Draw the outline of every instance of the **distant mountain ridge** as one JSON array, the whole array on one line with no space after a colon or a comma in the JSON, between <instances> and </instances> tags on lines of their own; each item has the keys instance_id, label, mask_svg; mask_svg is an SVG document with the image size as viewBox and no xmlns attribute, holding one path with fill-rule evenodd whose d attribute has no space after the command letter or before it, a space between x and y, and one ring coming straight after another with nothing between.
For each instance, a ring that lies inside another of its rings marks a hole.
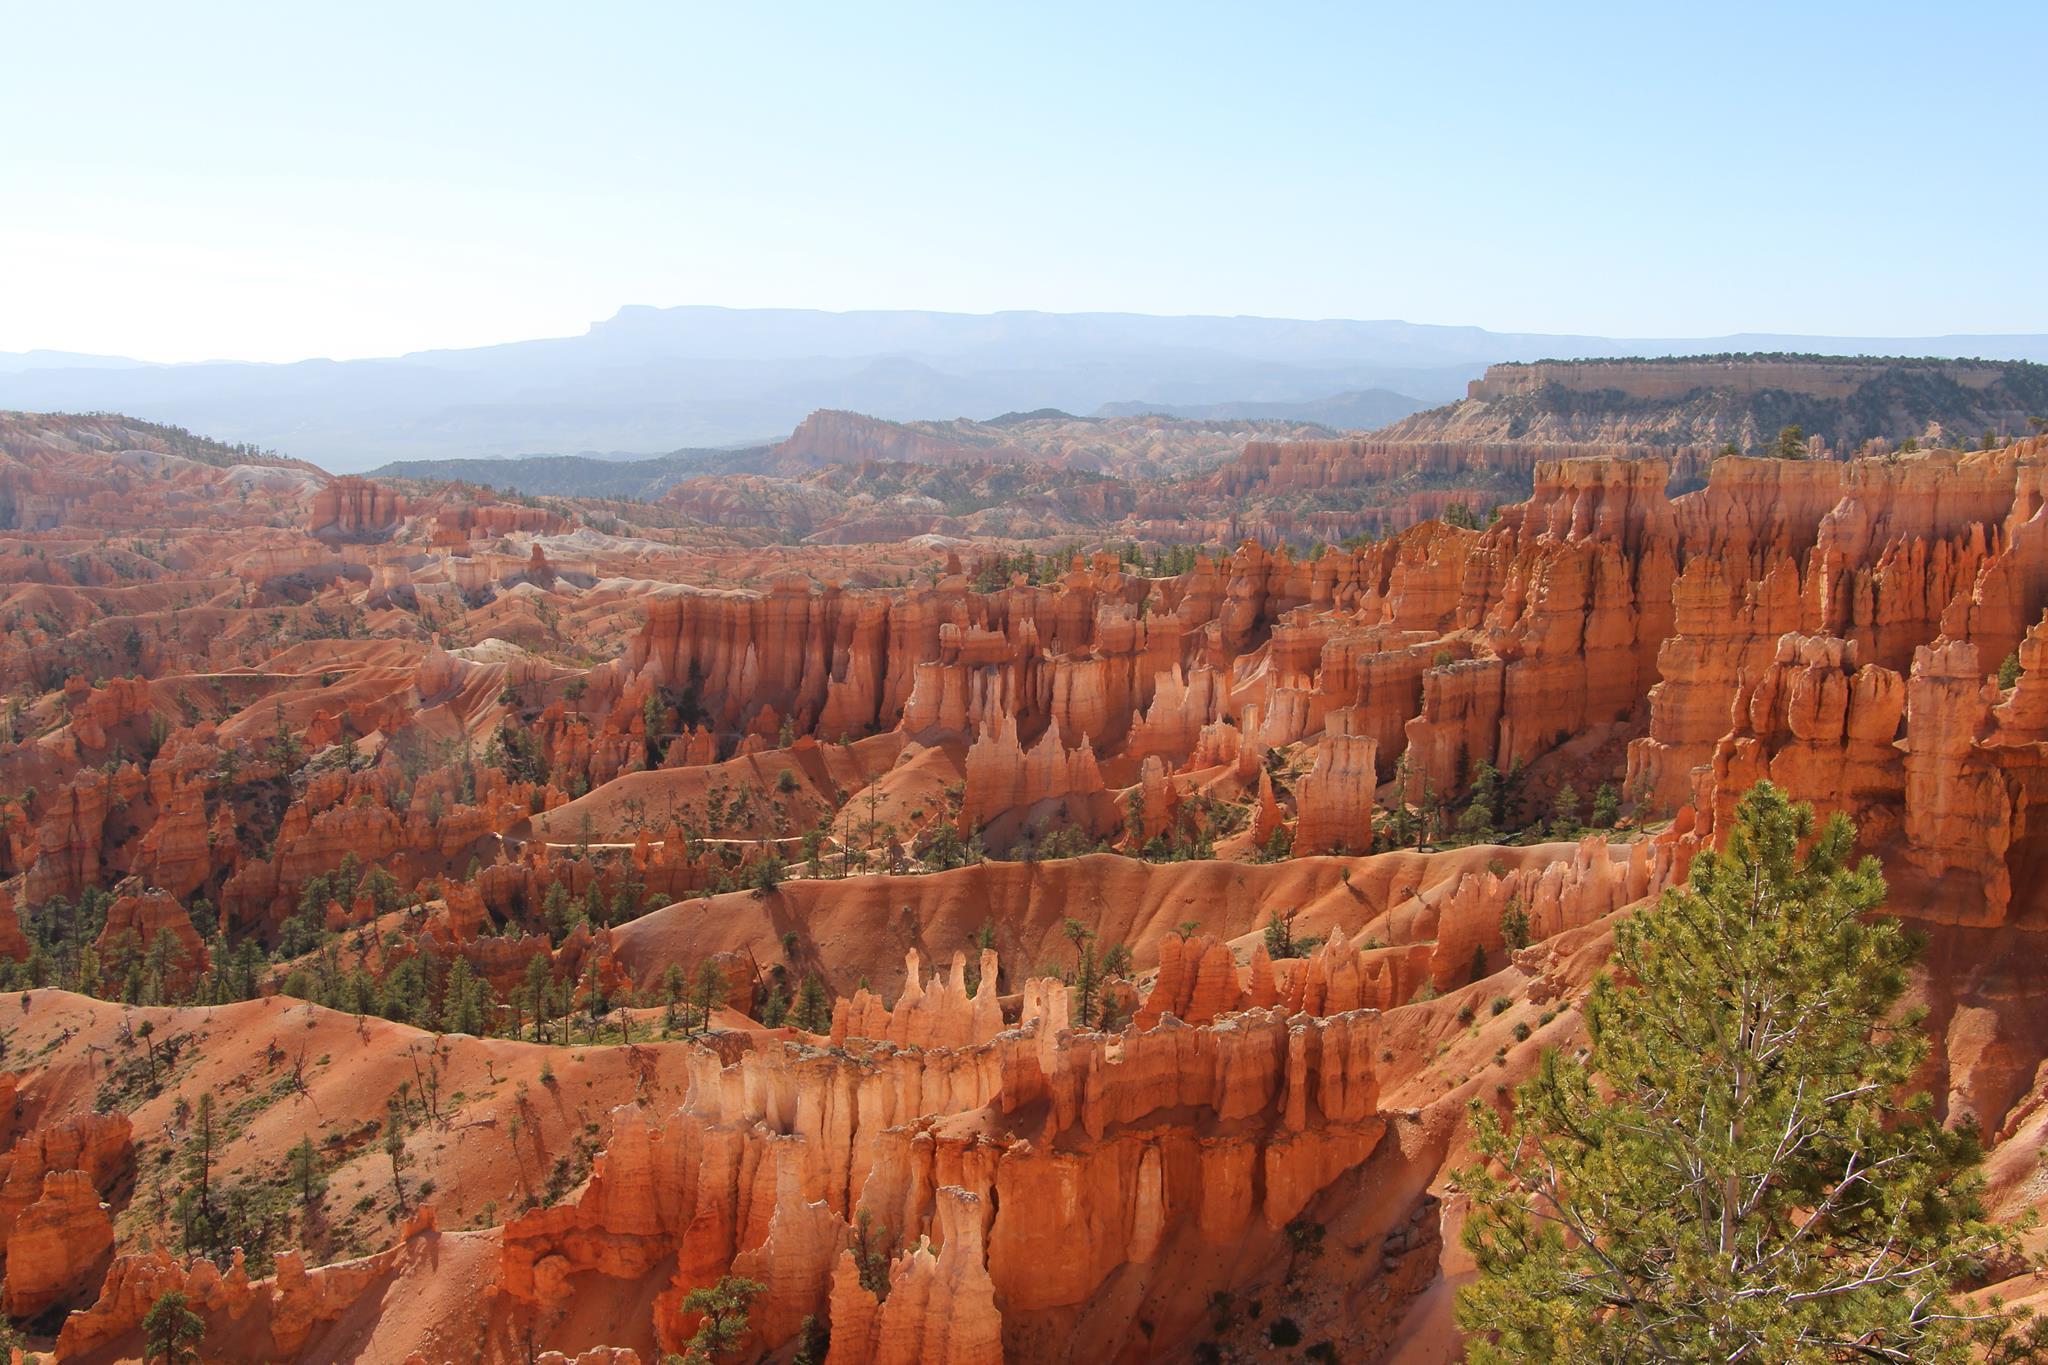
<instances>
[{"instance_id":1,"label":"distant mountain ridge","mask_svg":"<svg viewBox=\"0 0 2048 1365\"><path fill-rule=\"evenodd\" d=\"M1005 413L984 423L966 420L896 422L846 410L823 409L810 414L782 441L731 450L684 450L637 461L583 455L395 462L371 471L374 477L475 483L524 494L656 498L684 479L710 475L797 476L832 465L901 464L972 467L1015 464L1114 474L1127 479L1158 479L1205 471L1236 458L1248 442L1311 439L1333 436L1331 429L1311 423L1264 420L1178 419L1154 414L1083 418L1055 409Z\"/></svg>"},{"instance_id":2,"label":"distant mountain ridge","mask_svg":"<svg viewBox=\"0 0 2048 1365\"><path fill-rule=\"evenodd\" d=\"M1323 399L1266 402L1244 401L1209 404L1177 404L1165 405L1130 402L1108 404L1097 411L1096 416L1133 416L1153 413L1183 419L1236 420L1293 420L1314 422L1335 430L1370 430L1398 420L1430 406L1421 400L1385 389L1370 389L1336 394Z\"/></svg>"},{"instance_id":3,"label":"distant mountain ridge","mask_svg":"<svg viewBox=\"0 0 2048 1365\"><path fill-rule=\"evenodd\" d=\"M47 352L0 356L0 407L48 410L117 410L287 452L342 472L399 461L559 451L651 452L768 442L819 408L852 410L894 420L994 414L1054 407L1073 413L1155 411L1216 418L1239 416L1350 423L1378 414L1338 415L1375 389L1422 405L1452 400L1491 363L1585 356L1770 350L1911 354L2048 361L2048 335L1860 339L1750 335L1704 340L1640 340L1520 333L1399 322L1091 313L760 310L631 306L579 335L375 359L267 365L231 362L167 365Z\"/></svg>"},{"instance_id":4,"label":"distant mountain ridge","mask_svg":"<svg viewBox=\"0 0 2048 1365\"><path fill-rule=\"evenodd\" d=\"M49 413L0 410L0 454L20 456L30 451L47 452L72 450L100 454L137 450L170 455L217 468L256 467L318 472L312 464L244 443L227 443L177 427L138 419L115 413Z\"/></svg>"}]
</instances>

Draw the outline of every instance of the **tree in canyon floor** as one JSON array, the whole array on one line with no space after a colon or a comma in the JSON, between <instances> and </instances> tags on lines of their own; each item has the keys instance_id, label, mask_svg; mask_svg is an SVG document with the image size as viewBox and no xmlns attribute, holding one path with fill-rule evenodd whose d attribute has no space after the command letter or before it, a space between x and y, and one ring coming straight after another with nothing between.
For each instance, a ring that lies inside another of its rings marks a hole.
<instances>
[{"instance_id":1,"label":"tree in canyon floor","mask_svg":"<svg viewBox=\"0 0 2048 1365\"><path fill-rule=\"evenodd\" d=\"M197 1346L206 1331L203 1319L189 1308L187 1295L183 1291L171 1290L159 1295L143 1318L144 1354L145 1365L195 1365L201 1359Z\"/></svg>"},{"instance_id":2,"label":"tree in canyon floor","mask_svg":"<svg viewBox=\"0 0 2048 1365\"><path fill-rule=\"evenodd\" d=\"M692 1290L684 1301L684 1312L702 1314L700 1323L681 1356L664 1356L664 1365L710 1365L745 1338L752 1303L766 1288L761 1282L727 1274L712 1285Z\"/></svg>"},{"instance_id":3,"label":"tree in canyon floor","mask_svg":"<svg viewBox=\"0 0 2048 1365\"><path fill-rule=\"evenodd\" d=\"M1480 1272L1457 1306L1473 1360L1766 1361L2041 1359L2041 1324L1964 1291L2022 1265L2015 1228L1986 1221L1975 1133L1945 1130L1910 1080L1929 1048L1918 1012L1897 1009L1916 950L1894 920L1872 917L1886 890L1875 859L1850 864L1855 829L1839 814L1815 832L1813 810L1763 782L1744 795L1725 851L1701 853L1686 885L1617 927L1613 969L1596 983L1586 1013L1590 1050L1583 1060L1550 1052L1516 1096L1509 1122L1481 1102L1472 1106L1479 1163L1457 1175L1473 1202L1464 1235Z\"/></svg>"}]
</instances>

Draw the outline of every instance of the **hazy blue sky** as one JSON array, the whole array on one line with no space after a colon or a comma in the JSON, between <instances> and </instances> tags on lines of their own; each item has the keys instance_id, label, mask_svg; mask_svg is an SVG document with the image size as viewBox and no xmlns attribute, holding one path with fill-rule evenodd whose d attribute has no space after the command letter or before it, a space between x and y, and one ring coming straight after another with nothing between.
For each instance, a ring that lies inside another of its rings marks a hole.
<instances>
[{"instance_id":1,"label":"hazy blue sky","mask_svg":"<svg viewBox=\"0 0 2048 1365\"><path fill-rule=\"evenodd\" d=\"M1871 335L2048 330L2048 196L2039 64L2048 50L2048 4L1198 5L215 4L10 6L0 119L0 351L50 346L163 359L345 357L576 332L625 303L1206 312L1373 318L1622 335L1705 335L1749 329Z\"/></svg>"}]
</instances>

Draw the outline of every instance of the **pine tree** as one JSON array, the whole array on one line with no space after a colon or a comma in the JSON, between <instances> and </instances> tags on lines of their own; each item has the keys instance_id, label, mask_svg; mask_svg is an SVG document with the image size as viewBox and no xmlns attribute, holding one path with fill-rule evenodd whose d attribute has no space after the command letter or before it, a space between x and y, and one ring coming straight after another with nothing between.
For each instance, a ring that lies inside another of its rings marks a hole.
<instances>
[{"instance_id":1,"label":"pine tree","mask_svg":"<svg viewBox=\"0 0 2048 1365\"><path fill-rule=\"evenodd\" d=\"M829 1349L829 1328L812 1315L806 1315L801 1322L797 1337L797 1349L790 1365L824 1365Z\"/></svg>"},{"instance_id":2,"label":"pine tree","mask_svg":"<svg viewBox=\"0 0 2048 1365\"><path fill-rule=\"evenodd\" d=\"M738 1344L746 1334L750 1307L753 1299L765 1291L765 1286L758 1281L725 1274L713 1285L692 1290L686 1298L683 1307L686 1312L703 1314L703 1318L683 1357L691 1365L708 1364Z\"/></svg>"},{"instance_id":3,"label":"pine tree","mask_svg":"<svg viewBox=\"0 0 2048 1365\"><path fill-rule=\"evenodd\" d=\"M1997 685L2002 690L2008 690L2015 687L2023 671L2018 651L2014 650L2002 661L1997 672Z\"/></svg>"},{"instance_id":4,"label":"pine tree","mask_svg":"<svg viewBox=\"0 0 2048 1365\"><path fill-rule=\"evenodd\" d=\"M188 1144L185 1161L186 1178L193 1183L198 1212L209 1219L212 1212L211 1192L211 1176L218 1136L213 1093L203 1090L198 1098L192 1134Z\"/></svg>"},{"instance_id":5,"label":"pine tree","mask_svg":"<svg viewBox=\"0 0 2048 1365\"><path fill-rule=\"evenodd\" d=\"M155 1094L157 1086L157 1068L154 1041L155 1027L152 1021L144 1020L135 1030L135 1036L144 1041L148 1062L151 1092ZM169 938L167 934L159 937Z\"/></svg>"},{"instance_id":6,"label":"pine tree","mask_svg":"<svg viewBox=\"0 0 2048 1365\"><path fill-rule=\"evenodd\" d=\"M545 1041L545 1030L551 1014L552 992L552 974L549 956L541 952L530 959L522 989L527 999L527 1005L533 1016L536 1041Z\"/></svg>"},{"instance_id":7,"label":"pine tree","mask_svg":"<svg viewBox=\"0 0 2048 1365\"><path fill-rule=\"evenodd\" d=\"M800 985L795 1003L790 1013L790 1022L804 1031L816 1034L828 1033L832 1026L832 1003L820 980L814 975L807 975Z\"/></svg>"},{"instance_id":8,"label":"pine tree","mask_svg":"<svg viewBox=\"0 0 2048 1365\"><path fill-rule=\"evenodd\" d=\"M143 1318L144 1365L197 1365L200 1359L197 1347L205 1332L205 1321L189 1309L186 1293L171 1289L159 1296Z\"/></svg>"},{"instance_id":9,"label":"pine tree","mask_svg":"<svg viewBox=\"0 0 2048 1365\"><path fill-rule=\"evenodd\" d=\"M1096 1004L1101 982L1097 956L1093 945L1094 933L1080 920L1069 916L1064 922L1063 932L1076 945L1077 963L1072 983L1075 994L1075 1020L1082 1028L1091 1027L1096 1013Z\"/></svg>"},{"instance_id":10,"label":"pine tree","mask_svg":"<svg viewBox=\"0 0 2048 1365\"><path fill-rule=\"evenodd\" d=\"M476 1035L484 1031L484 1000L487 984L476 977L466 958L458 956L451 967L444 987L442 1025L445 1032Z\"/></svg>"},{"instance_id":11,"label":"pine tree","mask_svg":"<svg viewBox=\"0 0 2048 1365\"><path fill-rule=\"evenodd\" d=\"M1556 834L1569 834L1577 829L1580 806L1579 794L1572 784L1566 783L1557 790L1553 802L1551 822L1551 831Z\"/></svg>"},{"instance_id":12,"label":"pine tree","mask_svg":"<svg viewBox=\"0 0 2048 1365\"><path fill-rule=\"evenodd\" d=\"M1885 896L1875 859L1850 866L1854 829L1837 815L1813 838L1813 812L1764 782L1743 796L1725 852L1700 854L1688 884L1616 928L1615 972L1597 982L1586 1012L1591 1051L1584 1062L1549 1053L1515 1097L1511 1126L1485 1104L1473 1104L1474 1142L1483 1164L1458 1173L1474 1204L1464 1237L1480 1271L1458 1305L1472 1360L1731 1361L1968 1360L1973 1346L2018 1329L1998 1308L1951 1297L1956 1283L2018 1245L2014 1233L1983 1221L1974 1137L1935 1124L1925 1093L1901 1099L1928 1046L1916 1015L1896 1013L1913 950L1894 921L1865 918Z\"/></svg>"},{"instance_id":13,"label":"pine tree","mask_svg":"<svg viewBox=\"0 0 2048 1365\"><path fill-rule=\"evenodd\" d=\"M316 1151L308 1135L288 1151L288 1165L291 1184L299 1193L302 1204L310 1206L318 1196L324 1184Z\"/></svg>"},{"instance_id":14,"label":"pine tree","mask_svg":"<svg viewBox=\"0 0 2048 1365\"><path fill-rule=\"evenodd\" d=\"M1531 926L1528 914L1519 895L1510 898L1503 908L1500 919L1500 927L1504 943L1510 953L1526 946L1530 942Z\"/></svg>"},{"instance_id":15,"label":"pine tree","mask_svg":"<svg viewBox=\"0 0 2048 1365\"><path fill-rule=\"evenodd\" d=\"M1482 759L1474 766L1466 805L1458 820L1459 831L1478 841L1489 841L1497 827L1500 813L1500 774L1491 763Z\"/></svg>"},{"instance_id":16,"label":"pine tree","mask_svg":"<svg viewBox=\"0 0 2048 1365\"><path fill-rule=\"evenodd\" d=\"M696 1028L709 1028L714 1010L727 999L729 984L723 970L714 959L705 959L698 967L693 984L690 1002L694 1008Z\"/></svg>"},{"instance_id":17,"label":"pine tree","mask_svg":"<svg viewBox=\"0 0 2048 1365\"><path fill-rule=\"evenodd\" d=\"M662 978L665 1004L664 1031L672 1033L682 1025L681 1007L686 995L686 988L683 973L679 964L669 963Z\"/></svg>"},{"instance_id":18,"label":"pine tree","mask_svg":"<svg viewBox=\"0 0 2048 1365\"><path fill-rule=\"evenodd\" d=\"M880 1301L886 1301L891 1287L890 1274L893 1240L887 1227L878 1227L870 1210L863 1206L857 1213L852 1247L859 1283Z\"/></svg>"},{"instance_id":19,"label":"pine tree","mask_svg":"<svg viewBox=\"0 0 2048 1365\"><path fill-rule=\"evenodd\" d=\"M1292 926L1299 908L1291 907L1283 911L1276 908L1270 915L1268 922L1262 931L1264 944L1269 958L1275 960L1307 956L1307 947L1294 935Z\"/></svg>"},{"instance_id":20,"label":"pine tree","mask_svg":"<svg viewBox=\"0 0 2048 1365\"><path fill-rule=\"evenodd\" d=\"M404 1205L404 1193L401 1180L401 1172L407 1158L405 1142L405 1128L400 1100L393 1100L387 1106L387 1116L383 1134L383 1148L392 1168L395 1199L402 1209Z\"/></svg>"}]
</instances>

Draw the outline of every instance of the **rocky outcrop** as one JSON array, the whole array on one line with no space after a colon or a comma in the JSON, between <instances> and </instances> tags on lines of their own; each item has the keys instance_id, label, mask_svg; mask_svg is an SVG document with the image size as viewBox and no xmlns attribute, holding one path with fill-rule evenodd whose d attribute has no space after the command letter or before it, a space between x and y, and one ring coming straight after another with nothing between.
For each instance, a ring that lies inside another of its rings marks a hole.
<instances>
[{"instance_id":1,"label":"rocky outcrop","mask_svg":"<svg viewBox=\"0 0 2048 1365\"><path fill-rule=\"evenodd\" d=\"M1073 749L1066 748L1056 721L1028 749L1019 742L1016 718L1004 715L966 751L965 784L957 825L963 835L980 831L1005 814L1027 810L1043 802L1068 802L1085 828L1107 828L1108 795L1091 744L1085 736Z\"/></svg>"},{"instance_id":2,"label":"rocky outcrop","mask_svg":"<svg viewBox=\"0 0 2048 1365\"><path fill-rule=\"evenodd\" d=\"M1329 734L1318 745L1315 765L1298 786L1299 815L1293 848L1300 854L1369 852L1372 845L1377 777L1377 742L1367 735Z\"/></svg>"},{"instance_id":3,"label":"rocky outcrop","mask_svg":"<svg viewBox=\"0 0 2048 1365\"><path fill-rule=\"evenodd\" d=\"M175 998L206 973L210 955L183 906L169 893L155 890L117 897L107 911L104 928L93 946L111 971L151 970L160 961L164 970L156 986L169 998ZM160 947L157 942L160 936L169 941ZM122 961L125 954L133 954L132 960Z\"/></svg>"},{"instance_id":4,"label":"rocky outcrop","mask_svg":"<svg viewBox=\"0 0 2048 1365\"><path fill-rule=\"evenodd\" d=\"M1774 661L1735 695L1733 729L1715 747L1711 787L1716 827L1732 822L1735 802L1756 781L1768 779L1814 803L1821 814L1848 813L1872 842L1888 842L1897 834L1904 769L1896 743L1906 703L1907 685L1895 672L1875 665L1858 667L1856 644L1833 637L1787 634L1778 639Z\"/></svg>"},{"instance_id":5,"label":"rocky outcrop","mask_svg":"<svg viewBox=\"0 0 2048 1365\"><path fill-rule=\"evenodd\" d=\"M43 1178L40 1196L15 1216L5 1241L5 1282L0 1288L0 1311L19 1320L33 1319L56 1305L76 1301L97 1286L110 1259L114 1244L114 1227L91 1176L83 1170L52 1171Z\"/></svg>"},{"instance_id":6,"label":"rocky outcrop","mask_svg":"<svg viewBox=\"0 0 2048 1365\"><path fill-rule=\"evenodd\" d=\"M1998 922L2010 900L2012 887L2006 856L2014 840L2015 806L1993 756L1978 747L1998 695L1987 682L1974 645L1962 640L1926 646L1917 652L1906 690L1906 751L1904 761L1906 856L1914 866L1936 878L1955 870L1971 874L1982 883L1982 913L1989 922Z\"/></svg>"},{"instance_id":7,"label":"rocky outcrop","mask_svg":"<svg viewBox=\"0 0 2048 1365\"><path fill-rule=\"evenodd\" d=\"M27 961L34 949L22 926L14 905L12 894L4 885L0 885L0 959L18 962Z\"/></svg>"},{"instance_id":8,"label":"rocky outcrop","mask_svg":"<svg viewBox=\"0 0 2048 1365\"><path fill-rule=\"evenodd\" d=\"M0 1159L0 1273L0 1311L19 1319L33 1318L56 1306L85 1300L105 1270L114 1244L112 1222L103 1202L132 1182L134 1158L130 1120L120 1115L85 1115L27 1132ZM8 1101L8 1124L0 1124L0 1134L12 1125L11 1085L0 1096Z\"/></svg>"},{"instance_id":9,"label":"rocky outcrop","mask_svg":"<svg viewBox=\"0 0 2048 1365\"><path fill-rule=\"evenodd\" d=\"M1247 1005L1267 1008L1276 1002L1277 994L1249 1001L1230 945L1203 934L1186 938L1170 936L1160 944L1158 972L1153 985L1134 1019L1135 1027L1149 1029L1168 1014L1185 1023L1202 1024ZM1271 983L1271 967L1262 947L1255 950L1253 974L1256 980L1262 971L1268 987Z\"/></svg>"},{"instance_id":10,"label":"rocky outcrop","mask_svg":"<svg viewBox=\"0 0 2048 1365\"><path fill-rule=\"evenodd\" d=\"M1674 632L1659 648L1658 666L1662 679L1649 690L1649 735L1630 744L1627 788L1656 811L1674 810L1691 794L1691 770L1710 760L1717 742L1729 730L1731 701L1745 678L1757 674L1774 656L1780 636L1797 629L1802 618L1798 569L1788 557L1775 560L1758 581L1732 575L1717 556L1694 559L1674 585Z\"/></svg>"},{"instance_id":11,"label":"rocky outcrop","mask_svg":"<svg viewBox=\"0 0 2048 1365\"><path fill-rule=\"evenodd\" d=\"M924 1049L868 1044L829 1053L791 1046L744 1051L732 1063L700 1058L685 1104L665 1121L623 1113L591 1184L576 1203L526 1215L505 1228L500 1284L522 1311L548 1318L579 1274L634 1279L666 1264L674 1273L655 1315L664 1349L675 1349L692 1325L679 1306L687 1290L741 1265L760 1269L771 1288L760 1319L763 1349L785 1343L807 1313L829 1303L835 1346L884 1358L994 1359L999 1341L1026 1353L1041 1315L1086 1301L1121 1267L1228 1245L1254 1227L1281 1229L1317 1191L1373 1150L1382 1132L1374 1073L1378 1020L1368 1013L1290 1020L1278 1010L1235 1014L1208 1030L1170 1019L1118 1039L1063 1031L1051 995L1037 982L1026 992L1024 1025L968 1047ZM903 1251L891 1262L889 1295L879 1302L847 1270L858 1209ZM1199 1140L1175 1116L1208 1114ZM897 1005L897 1017L918 1012L917 997Z\"/></svg>"},{"instance_id":12,"label":"rocky outcrop","mask_svg":"<svg viewBox=\"0 0 2048 1365\"><path fill-rule=\"evenodd\" d=\"M45 805L37 832L38 851L27 871L23 886L23 899L33 903L59 896L76 897L84 888L103 884L108 822L113 810L130 805L146 786L141 772L133 763L120 765L110 774L96 769L79 773Z\"/></svg>"},{"instance_id":13,"label":"rocky outcrop","mask_svg":"<svg viewBox=\"0 0 2048 1365\"><path fill-rule=\"evenodd\" d=\"M340 541L382 540L395 529L406 513L405 499L390 489L364 478L344 475L333 478L313 494L308 512L307 530L316 537Z\"/></svg>"},{"instance_id":14,"label":"rocky outcrop","mask_svg":"<svg viewBox=\"0 0 2048 1365\"><path fill-rule=\"evenodd\" d=\"M835 1003L830 1033L833 1046L842 1046L848 1038L886 1041L900 1046L957 1048L988 1043L1002 1030L1003 1018L997 996L998 960L993 950L981 951L977 987L970 997L966 982L965 953L954 954L949 972L943 980L935 973L929 982L921 980L919 954L912 948L906 955L904 992L893 1009L885 1006L879 996L863 988Z\"/></svg>"},{"instance_id":15,"label":"rocky outcrop","mask_svg":"<svg viewBox=\"0 0 2048 1365\"><path fill-rule=\"evenodd\" d=\"M422 1206L400 1229L398 1242L373 1256L309 1270L297 1249L279 1253L274 1276L252 1281L238 1250L225 1274L209 1259L182 1262L162 1250L116 1256L95 1304L66 1318L55 1349L57 1360L89 1358L126 1344L139 1348L143 1319L163 1294L176 1290L186 1295L188 1307L207 1324L208 1357L238 1364L296 1358L315 1333L359 1306L365 1295L437 1237L432 1205Z\"/></svg>"},{"instance_id":16,"label":"rocky outcrop","mask_svg":"<svg viewBox=\"0 0 2048 1365\"><path fill-rule=\"evenodd\" d=\"M819 410L808 415L788 438L773 449L776 457L805 464L856 463L875 461L937 464L977 462L987 460L1029 460L1032 453L1013 446L952 441L907 425L840 410Z\"/></svg>"},{"instance_id":17,"label":"rocky outcrop","mask_svg":"<svg viewBox=\"0 0 2048 1365\"><path fill-rule=\"evenodd\" d=\"M218 762L218 736L211 724L172 734L148 768L148 801L156 816L133 849L129 869L174 896L188 896L207 884L217 867L215 841L211 839L206 796L207 784Z\"/></svg>"},{"instance_id":18,"label":"rocky outcrop","mask_svg":"<svg viewBox=\"0 0 2048 1365\"><path fill-rule=\"evenodd\" d=\"M890 1263L888 1299L881 1301L861 1283L859 1269L851 1251L842 1251L833 1269L830 1298L831 1346L828 1362L870 1362L874 1365L920 1365L924 1362L942 1362L946 1365L998 1365L1005 1359L994 1285L986 1267L983 1241L987 1218L980 1197L953 1185L936 1190L937 1251L931 1238L924 1238Z\"/></svg>"}]
</instances>

